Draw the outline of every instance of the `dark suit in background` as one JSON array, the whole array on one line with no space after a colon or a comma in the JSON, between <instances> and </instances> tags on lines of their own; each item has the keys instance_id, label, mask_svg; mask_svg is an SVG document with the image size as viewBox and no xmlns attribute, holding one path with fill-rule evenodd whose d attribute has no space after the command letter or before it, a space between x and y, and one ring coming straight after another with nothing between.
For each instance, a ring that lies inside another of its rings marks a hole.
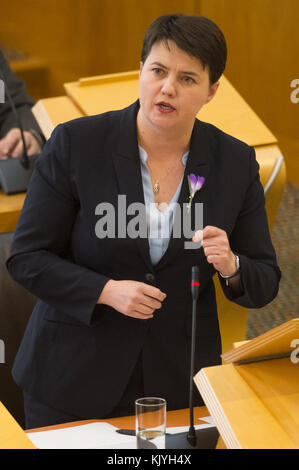
<instances>
[{"instance_id":1,"label":"dark suit in background","mask_svg":"<svg viewBox=\"0 0 299 470\"><path fill-rule=\"evenodd\" d=\"M5 80L5 84L8 88L22 123L24 130L31 131L39 142L41 146L44 144L45 140L41 130L32 113L31 109L34 104L34 100L32 98L27 92L25 83L19 78L15 74L10 67L0 46L0 69ZM19 127L8 100L5 100L5 102L0 104L0 139L6 135L8 131L15 127Z\"/></svg>"},{"instance_id":2,"label":"dark suit in background","mask_svg":"<svg viewBox=\"0 0 299 470\"><path fill-rule=\"evenodd\" d=\"M176 409L188 406L192 302L190 288L191 267L199 265L201 285L198 304L197 335L195 370L220 363L221 343L213 278L216 270L206 260L202 249L192 250L184 249L185 238L170 238L168 249L156 266L150 262L148 239L117 238L118 225L116 216L116 238L97 238L94 227L100 218L94 211L100 202L110 202L117 210L118 194L126 195L127 204L144 201L136 128L136 117L139 106L137 102L124 110L79 119L57 127L37 163L18 224L7 265L11 276L39 298L30 320L13 369L14 380L28 393L44 403L83 418L100 418L110 413L120 400L140 353L143 367L144 392L148 396L166 397L168 409ZM204 225L218 226L227 232L232 250L240 256L243 295L235 299L221 278L222 289L229 299L247 308L263 307L277 295L280 273L268 230L263 191L253 148L225 134L213 126L196 120L192 135L190 150L179 200L180 205L189 201L187 175L193 173L206 177L205 185L195 195L192 206L193 218L195 202L203 202ZM159 287L167 296L160 309L154 313L154 318L145 321L126 316L107 306L96 303L108 279L142 281Z\"/></svg>"}]
</instances>

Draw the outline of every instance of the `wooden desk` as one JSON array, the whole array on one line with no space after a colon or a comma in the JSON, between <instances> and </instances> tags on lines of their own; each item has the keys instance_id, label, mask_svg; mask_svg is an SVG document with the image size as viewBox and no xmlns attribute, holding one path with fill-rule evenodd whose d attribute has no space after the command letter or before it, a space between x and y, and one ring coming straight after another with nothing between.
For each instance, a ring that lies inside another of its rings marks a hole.
<instances>
[{"instance_id":1,"label":"wooden desk","mask_svg":"<svg viewBox=\"0 0 299 470\"><path fill-rule=\"evenodd\" d=\"M127 417L104 419L84 420L67 423L39 428L31 429L27 429L26 432L38 432L50 430L60 429L70 427L78 426L95 422L105 422L110 424L116 427L124 429L135 429L135 416L127 416ZM189 409L183 409L181 410L167 411L167 427L187 426L189 423ZM204 424L207 422L197 418L203 418L211 415L205 406L202 407L194 407L194 418L195 424Z\"/></svg>"},{"instance_id":2,"label":"wooden desk","mask_svg":"<svg viewBox=\"0 0 299 470\"><path fill-rule=\"evenodd\" d=\"M83 420L73 422L50 426L32 429L28 429L24 432L21 427L0 401L0 449L34 449L36 448L25 434L27 433L40 432L77 426L97 422L105 422L122 429L135 429L135 416L130 416L118 418ZM182 410L167 411L167 427L189 426L189 409L180 409ZM203 407L194 407L194 421L195 425L206 424L204 417L210 417L210 413L204 405Z\"/></svg>"},{"instance_id":3,"label":"wooden desk","mask_svg":"<svg viewBox=\"0 0 299 470\"><path fill-rule=\"evenodd\" d=\"M135 430L135 416L129 416L125 417L99 420L96 419L92 420L85 420L44 427L26 430L26 432L31 434L37 432L37 433L62 429L71 428L88 424L103 422L108 423L118 428ZM166 424L167 428L185 426L189 426L189 409L180 409L182 410L168 411L167 414L167 420ZM195 426L198 425L211 424L206 418L211 416L206 407L194 407L194 422ZM218 438L217 449L226 449L221 436Z\"/></svg>"},{"instance_id":4,"label":"wooden desk","mask_svg":"<svg viewBox=\"0 0 299 470\"><path fill-rule=\"evenodd\" d=\"M9 231L14 231L25 199L25 195L26 194L22 193L14 195L5 196L0 189L0 233L11 232Z\"/></svg>"},{"instance_id":5,"label":"wooden desk","mask_svg":"<svg viewBox=\"0 0 299 470\"><path fill-rule=\"evenodd\" d=\"M32 429L28 429L24 432L20 426L0 401L0 449L35 449L36 447L26 435L26 433L42 432L51 430L64 429L70 427L79 426L97 422L106 422L118 428L135 430L135 416L130 416L118 418L83 420L56 425ZM168 411L167 414L167 427L171 427L188 426L189 422L189 409L180 409L182 410ZM194 407L194 421L195 425L206 424L205 417L210 417L210 413L204 405L203 407Z\"/></svg>"}]
</instances>

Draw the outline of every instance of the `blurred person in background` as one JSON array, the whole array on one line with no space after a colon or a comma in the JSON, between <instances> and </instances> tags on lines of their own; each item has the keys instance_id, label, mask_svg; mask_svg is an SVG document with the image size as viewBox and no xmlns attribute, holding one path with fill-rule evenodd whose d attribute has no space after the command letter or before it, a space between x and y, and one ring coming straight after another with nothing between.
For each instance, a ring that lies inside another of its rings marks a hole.
<instances>
[{"instance_id":1,"label":"blurred person in background","mask_svg":"<svg viewBox=\"0 0 299 470\"><path fill-rule=\"evenodd\" d=\"M11 96L21 121L24 132L24 137L28 156L41 153L45 140L37 122L36 121L31 109L34 104L32 97L27 93L25 83L15 75L5 57L3 51L0 46L0 79L4 79L4 88L8 87ZM0 160L7 159L9 156L14 158L22 156L23 150L21 135L17 122L9 101L5 95L4 103L0 102Z\"/></svg>"}]
</instances>

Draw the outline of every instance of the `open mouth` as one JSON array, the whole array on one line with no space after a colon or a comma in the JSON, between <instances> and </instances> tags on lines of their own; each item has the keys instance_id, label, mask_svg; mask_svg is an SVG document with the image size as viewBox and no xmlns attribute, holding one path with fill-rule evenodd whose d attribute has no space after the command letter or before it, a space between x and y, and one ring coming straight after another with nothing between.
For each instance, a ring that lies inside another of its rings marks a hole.
<instances>
[{"instance_id":1,"label":"open mouth","mask_svg":"<svg viewBox=\"0 0 299 470\"><path fill-rule=\"evenodd\" d=\"M160 110L167 112L170 112L175 111L175 108L168 103L163 102L159 102L158 104L157 102L157 106L161 109Z\"/></svg>"}]
</instances>

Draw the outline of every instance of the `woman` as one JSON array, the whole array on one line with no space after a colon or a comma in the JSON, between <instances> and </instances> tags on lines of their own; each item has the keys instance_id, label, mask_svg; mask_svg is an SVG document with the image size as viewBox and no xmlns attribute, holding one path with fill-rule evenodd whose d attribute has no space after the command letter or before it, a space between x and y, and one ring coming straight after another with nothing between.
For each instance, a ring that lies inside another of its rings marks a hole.
<instances>
[{"instance_id":1,"label":"woman","mask_svg":"<svg viewBox=\"0 0 299 470\"><path fill-rule=\"evenodd\" d=\"M189 285L192 266L199 265L201 282L198 304L198 325L195 369L220 363L221 346L214 286L212 278L217 270L224 293L231 300L247 308L262 307L277 295L280 273L269 234L264 206L264 197L253 148L196 119L197 112L215 96L226 61L226 45L223 35L215 24L206 18L181 15L169 15L158 18L149 28L144 40L140 70L140 99L126 109L80 119L57 126L37 164L18 225L7 265L11 276L39 298L28 325L13 368L13 376L24 391L27 428L81 419L119 416L134 413L134 399L143 396L159 396L166 398L168 410L188 407L192 299ZM173 228L180 227L180 219L172 207L183 208L188 203L193 224L199 204L203 204L203 230L197 230L193 240L202 240L202 249L187 249L185 235L177 236ZM146 207L147 235L135 236L133 229L136 204ZM190 202L188 176L196 174L204 183ZM167 226L173 227L170 237L164 236ZM199 394L194 403L202 404Z\"/></svg>"}]
</instances>

